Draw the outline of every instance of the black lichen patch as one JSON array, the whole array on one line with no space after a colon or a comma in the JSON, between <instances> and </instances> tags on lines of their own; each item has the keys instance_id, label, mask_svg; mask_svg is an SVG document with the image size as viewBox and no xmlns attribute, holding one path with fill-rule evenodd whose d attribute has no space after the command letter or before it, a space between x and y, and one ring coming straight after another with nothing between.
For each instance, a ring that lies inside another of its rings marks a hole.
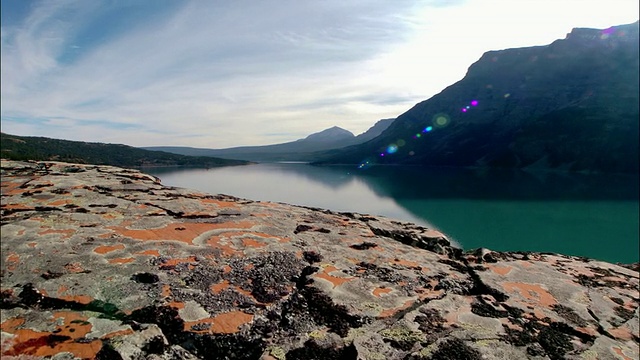
<instances>
[{"instance_id":1,"label":"black lichen patch","mask_svg":"<svg viewBox=\"0 0 640 360\"><path fill-rule=\"evenodd\" d=\"M140 283L149 284L158 283L159 279L158 275L150 273L139 273L132 275L131 279L136 282Z\"/></svg>"},{"instance_id":2,"label":"black lichen patch","mask_svg":"<svg viewBox=\"0 0 640 360\"><path fill-rule=\"evenodd\" d=\"M232 284L240 286L244 290L250 291L252 296L258 301L264 303L272 303L288 295L304 265L305 264L292 253L288 252L272 252L265 255L247 259L240 259L232 261L230 264L232 271L222 276Z\"/></svg>"},{"instance_id":3,"label":"black lichen patch","mask_svg":"<svg viewBox=\"0 0 640 360\"><path fill-rule=\"evenodd\" d=\"M622 318L625 322L631 319L635 314L635 312L626 308L622 306L618 306L613 309L618 317Z\"/></svg>"},{"instance_id":4,"label":"black lichen patch","mask_svg":"<svg viewBox=\"0 0 640 360\"><path fill-rule=\"evenodd\" d=\"M439 345L437 351L428 359L433 360L450 360L454 359L477 360L481 360L482 358L480 352L474 349L467 345L460 339L455 338L446 341Z\"/></svg>"},{"instance_id":5,"label":"black lichen patch","mask_svg":"<svg viewBox=\"0 0 640 360\"><path fill-rule=\"evenodd\" d=\"M295 234L297 234L303 232L308 231L312 229L312 226L301 224L300 226L299 224L293 232Z\"/></svg>"},{"instance_id":6,"label":"black lichen patch","mask_svg":"<svg viewBox=\"0 0 640 360\"><path fill-rule=\"evenodd\" d=\"M352 344L348 346L340 347L323 347L317 344L314 341L310 340L305 343L303 347L289 351L286 355L286 360L356 360L358 357L358 353L354 345Z\"/></svg>"},{"instance_id":7,"label":"black lichen patch","mask_svg":"<svg viewBox=\"0 0 640 360\"><path fill-rule=\"evenodd\" d=\"M219 282L222 278L223 270L206 264L197 264L183 279L184 282L188 287L198 289L205 292L209 292L210 286Z\"/></svg>"},{"instance_id":8,"label":"black lichen patch","mask_svg":"<svg viewBox=\"0 0 640 360\"><path fill-rule=\"evenodd\" d=\"M141 323L151 323L156 324L159 326L163 333L171 343L176 343L180 341L184 327L184 321L179 316L178 312L175 308L167 306L150 306L135 310L126 319Z\"/></svg>"},{"instance_id":9,"label":"black lichen patch","mask_svg":"<svg viewBox=\"0 0 640 360\"><path fill-rule=\"evenodd\" d=\"M264 340L260 338L252 338L244 335L236 334L206 335L201 335L187 334L182 344L183 347L202 359L223 359L227 360L236 359L240 360L259 359L266 347Z\"/></svg>"},{"instance_id":10,"label":"black lichen patch","mask_svg":"<svg viewBox=\"0 0 640 360\"><path fill-rule=\"evenodd\" d=\"M358 250L367 250L371 248L374 248L378 246L376 243L368 242L365 241L365 242L359 244L355 244L348 246L351 248Z\"/></svg>"},{"instance_id":11,"label":"black lichen patch","mask_svg":"<svg viewBox=\"0 0 640 360\"><path fill-rule=\"evenodd\" d=\"M415 322L419 324L419 330L425 333L430 333L439 332L445 330L443 325L447 322L441 315L438 310L429 308L423 308L418 311L422 314L416 316L414 319Z\"/></svg>"},{"instance_id":12,"label":"black lichen patch","mask_svg":"<svg viewBox=\"0 0 640 360\"><path fill-rule=\"evenodd\" d=\"M46 280L55 279L60 277L64 274L63 273L57 272L47 271L42 274L40 276Z\"/></svg>"},{"instance_id":13,"label":"black lichen patch","mask_svg":"<svg viewBox=\"0 0 640 360\"><path fill-rule=\"evenodd\" d=\"M569 336L551 327L544 327L540 332L538 336L538 342L544 349L547 354L552 360L559 359L564 359L565 354L573 349Z\"/></svg>"},{"instance_id":14,"label":"black lichen patch","mask_svg":"<svg viewBox=\"0 0 640 360\"><path fill-rule=\"evenodd\" d=\"M471 310L474 314L485 317L500 318L505 318L510 314L506 311L497 309L491 305L483 301L474 301L471 305Z\"/></svg>"},{"instance_id":15,"label":"black lichen patch","mask_svg":"<svg viewBox=\"0 0 640 360\"><path fill-rule=\"evenodd\" d=\"M161 354L166 350L167 346L163 337L158 335L152 338L142 347L142 351L146 354Z\"/></svg>"},{"instance_id":16,"label":"black lichen patch","mask_svg":"<svg viewBox=\"0 0 640 360\"><path fill-rule=\"evenodd\" d=\"M310 264L311 264L322 261L323 257L322 255L315 251L304 251L303 254L303 258Z\"/></svg>"},{"instance_id":17,"label":"black lichen patch","mask_svg":"<svg viewBox=\"0 0 640 360\"><path fill-rule=\"evenodd\" d=\"M357 264L357 272L364 270L364 272L360 275L363 277L372 277L377 279L381 281L398 284L402 282L406 284L405 286L410 288L406 290L413 290L414 281L392 269L387 267L379 266L373 263L361 262Z\"/></svg>"},{"instance_id":18,"label":"black lichen patch","mask_svg":"<svg viewBox=\"0 0 640 360\"><path fill-rule=\"evenodd\" d=\"M564 319L580 327L584 327L588 325L588 322L577 314L574 310L566 306L559 304L554 304L551 309Z\"/></svg>"},{"instance_id":19,"label":"black lichen patch","mask_svg":"<svg viewBox=\"0 0 640 360\"><path fill-rule=\"evenodd\" d=\"M624 305L624 300L622 298L616 297L610 297L611 301L612 301L617 304L620 305Z\"/></svg>"}]
</instances>

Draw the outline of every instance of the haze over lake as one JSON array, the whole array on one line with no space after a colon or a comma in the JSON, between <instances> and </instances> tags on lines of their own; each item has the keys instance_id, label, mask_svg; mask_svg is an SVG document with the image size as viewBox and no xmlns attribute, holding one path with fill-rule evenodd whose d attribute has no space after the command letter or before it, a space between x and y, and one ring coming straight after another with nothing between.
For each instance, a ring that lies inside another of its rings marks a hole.
<instances>
[{"instance_id":1,"label":"haze over lake","mask_svg":"<svg viewBox=\"0 0 640 360\"><path fill-rule=\"evenodd\" d=\"M639 218L638 177L626 175L594 175L559 173L537 173L509 170L479 170L390 166L378 166L366 169L359 169L353 166L331 166L321 167L295 163L264 163L255 165L206 169L183 169L167 168L143 169L148 173L160 177L163 184L194 189L213 194L221 193L254 200L270 201L324 208L332 210L380 215L421 224L443 232L465 249L483 247L499 251L529 251L552 252L588 257L613 262L629 263L638 261Z\"/></svg>"}]
</instances>

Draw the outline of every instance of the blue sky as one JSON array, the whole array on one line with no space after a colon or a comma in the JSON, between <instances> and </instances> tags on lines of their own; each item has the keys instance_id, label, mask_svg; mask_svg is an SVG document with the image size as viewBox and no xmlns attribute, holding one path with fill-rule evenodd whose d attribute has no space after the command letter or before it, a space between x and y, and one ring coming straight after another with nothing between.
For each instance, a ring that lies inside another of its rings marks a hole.
<instances>
[{"instance_id":1,"label":"blue sky","mask_svg":"<svg viewBox=\"0 0 640 360\"><path fill-rule=\"evenodd\" d=\"M44 136L74 140L123 143L135 146L176 145L214 148L278 143L295 140L335 125L359 134L381 119L395 117L462 78L468 67L486 51L547 44L566 35L573 27L605 28L638 20L639 0L427 0L423 1L295 0L180 1L176 0L49 0L45 1L1 0L1 126L4 133L29 136Z\"/></svg>"}]
</instances>

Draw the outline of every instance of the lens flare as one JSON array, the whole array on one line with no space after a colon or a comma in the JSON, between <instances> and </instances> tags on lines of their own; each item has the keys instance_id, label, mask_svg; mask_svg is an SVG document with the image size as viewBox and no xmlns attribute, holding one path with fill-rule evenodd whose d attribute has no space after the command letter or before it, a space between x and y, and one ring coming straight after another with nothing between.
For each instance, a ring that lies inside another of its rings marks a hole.
<instances>
[{"instance_id":1,"label":"lens flare","mask_svg":"<svg viewBox=\"0 0 640 360\"><path fill-rule=\"evenodd\" d=\"M396 153L398 150L398 146L396 144L392 144L387 147L387 153L390 154Z\"/></svg>"},{"instance_id":2,"label":"lens flare","mask_svg":"<svg viewBox=\"0 0 640 360\"><path fill-rule=\"evenodd\" d=\"M476 100L472 100L470 104L473 106L477 106L478 105L478 101Z\"/></svg>"},{"instance_id":3,"label":"lens flare","mask_svg":"<svg viewBox=\"0 0 640 360\"><path fill-rule=\"evenodd\" d=\"M444 127L448 125L450 121L450 119L448 115L444 113L440 113L435 115L432 119L432 122L434 126L439 128Z\"/></svg>"}]
</instances>

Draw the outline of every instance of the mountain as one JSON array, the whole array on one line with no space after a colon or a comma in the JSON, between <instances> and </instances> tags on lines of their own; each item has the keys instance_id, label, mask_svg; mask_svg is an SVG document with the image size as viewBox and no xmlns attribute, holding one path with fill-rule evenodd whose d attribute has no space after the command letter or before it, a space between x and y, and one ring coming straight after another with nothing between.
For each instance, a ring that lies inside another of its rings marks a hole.
<instances>
[{"instance_id":1,"label":"mountain","mask_svg":"<svg viewBox=\"0 0 640 360\"><path fill-rule=\"evenodd\" d=\"M156 166L204 166L209 167L247 164L249 162L208 157L198 157L181 155L158 151L151 151L120 144L92 143L54 139L43 137L24 137L0 133L1 145L0 152L1 158L16 160L54 161L71 161L79 163L86 163L127 167Z\"/></svg>"},{"instance_id":2,"label":"mountain","mask_svg":"<svg viewBox=\"0 0 640 360\"><path fill-rule=\"evenodd\" d=\"M164 151L184 155L211 156L233 159L262 162L281 161L311 161L316 160L318 156L316 152L326 151L363 143L376 137L392 123L395 119L382 119L364 133L357 136L347 130L335 126L310 135L302 139L286 143L262 146L249 146L220 149L211 149L184 147L174 147L166 146L144 147L144 149Z\"/></svg>"},{"instance_id":3,"label":"mountain","mask_svg":"<svg viewBox=\"0 0 640 360\"><path fill-rule=\"evenodd\" d=\"M534 168L592 172L638 173L639 64L638 47L638 22L602 30L578 28L572 30L565 39L556 41L549 45L487 52L469 68L465 77L431 98L418 104L400 116L380 136L364 144L329 152L321 163L386 164L415 164L435 166L464 166Z\"/></svg>"}]
</instances>

